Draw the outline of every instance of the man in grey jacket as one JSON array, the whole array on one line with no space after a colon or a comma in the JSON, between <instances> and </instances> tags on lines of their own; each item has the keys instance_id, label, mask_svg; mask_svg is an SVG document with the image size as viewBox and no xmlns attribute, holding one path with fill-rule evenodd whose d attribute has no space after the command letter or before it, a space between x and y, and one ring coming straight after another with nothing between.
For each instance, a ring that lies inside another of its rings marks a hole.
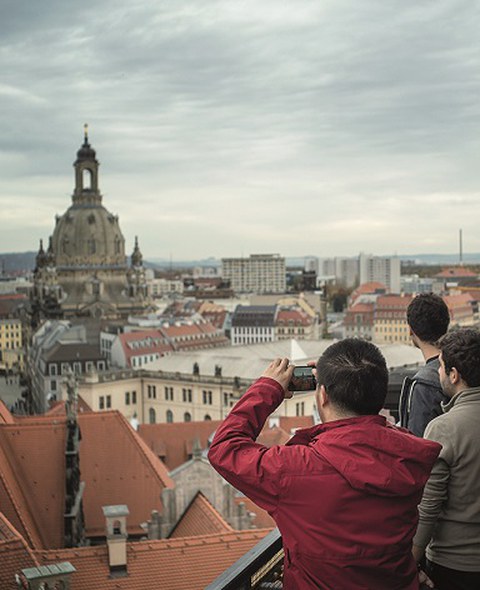
<instances>
[{"instance_id":1,"label":"man in grey jacket","mask_svg":"<svg viewBox=\"0 0 480 590\"><path fill-rule=\"evenodd\" d=\"M408 429L414 434L421 437L428 423L434 418L442 414L441 403L448 401L441 387L438 374L439 364L438 358L439 352L437 341L447 332L450 320L448 307L441 297L432 293L419 294L412 300L407 309L407 319L413 344L420 349L425 360L425 366L420 369L412 379L406 377L403 383L399 406L400 425Z\"/></svg>"},{"instance_id":2,"label":"man in grey jacket","mask_svg":"<svg viewBox=\"0 0 480 590\"><path fill-rule=\"evenodd\" d=\"M413 553L418 563L422 559L425 549L427 559L426 572L439 590L478 590L480 586L480 436L479 432L480 418L480 334L478 330L465 328L451 331L440 341L440 382L450 401L443 407L445 413L432 421L426 428L425 438L442 444L442 450L433 468L419 508L419 523L413 543Z\"/></svg>"}]
</instances>

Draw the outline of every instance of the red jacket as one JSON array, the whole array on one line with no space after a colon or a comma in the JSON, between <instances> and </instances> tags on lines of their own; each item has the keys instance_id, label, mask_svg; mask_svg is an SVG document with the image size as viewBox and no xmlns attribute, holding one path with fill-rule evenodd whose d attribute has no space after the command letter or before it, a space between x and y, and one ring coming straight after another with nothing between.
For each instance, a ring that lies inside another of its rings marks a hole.
<instances>
[{"instance_id":1,"label":"red jacket","mask_svg":"<svg viewBox=\"0 0 480 590\"><path fill-rule=\"evenodd\" d=\"M217 431L209 451L210 463L225 479L273 516L282 535L285 554L284 589L365 590L418 590L418 579L416 565L411 553L412 538L417 524L417 507L431 469L441 447L436 443L418 438L387 423L384 417L377 415L362 416L334 421L298 431L286 445L267 448L255 442L267 418L284 399L283 388L273 379L260 378L247 392L235 406Z\"/></svg>"}]
</instances>

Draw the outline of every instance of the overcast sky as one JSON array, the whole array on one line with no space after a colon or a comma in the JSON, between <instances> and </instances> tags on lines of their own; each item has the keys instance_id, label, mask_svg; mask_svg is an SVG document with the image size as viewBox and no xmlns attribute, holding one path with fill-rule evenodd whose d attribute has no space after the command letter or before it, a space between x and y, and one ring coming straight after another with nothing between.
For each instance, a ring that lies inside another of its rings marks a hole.
<instances>
[{"instance_id":1,"label":"overcast sky","mask_svg":"<svg viewBox=\"0 0 480 590\"><path fill-rule=\"evenodd\" d=\"M0 252L33 250L53 232L54 218L70 206L74 180L72 164L83 137L83 122L89 122L90 140L101 163L100 184L106 208L118 215L129 253L138 234L144 256L183 259L275 252L288 256L417 253L458 251L458 228L463 228L465 252L480 251L480 3L464 0L406 2L402 0L137 0L133 3L114 0L0 0Z\"/></svg>"}]
</instances>

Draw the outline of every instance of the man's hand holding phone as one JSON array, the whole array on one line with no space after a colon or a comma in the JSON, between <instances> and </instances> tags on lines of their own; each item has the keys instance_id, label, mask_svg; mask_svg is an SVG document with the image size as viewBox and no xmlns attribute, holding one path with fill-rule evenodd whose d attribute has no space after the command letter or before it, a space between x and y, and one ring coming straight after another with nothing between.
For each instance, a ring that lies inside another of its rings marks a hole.
<instances>
[{"instance_id":1,"label":"man's hand holding phone","mask_svg":"<svg viewBox=\"0 0 480 590\"><path fill-rule=\"evenodd\" d=\"M293 374L294 366L289 364L289 358L284 358L282 359L278 358L272 361L262 375L262 377L268 377L278 382L282 387L285 393L285 397L288 398L292 397L293 393L287 389Z\"/></svg>"}]
</instances>

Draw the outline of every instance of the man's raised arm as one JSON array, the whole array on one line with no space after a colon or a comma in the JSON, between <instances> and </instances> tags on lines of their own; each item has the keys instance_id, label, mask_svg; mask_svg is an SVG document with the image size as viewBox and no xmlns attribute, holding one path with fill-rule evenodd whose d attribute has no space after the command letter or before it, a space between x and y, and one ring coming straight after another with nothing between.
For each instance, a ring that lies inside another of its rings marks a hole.
<instances>
[{"instance_id":1,"label":"man's raised arm","mask_svg":"<svg viewBox=\"0 0 480 590\"><path fill-rule=\"evenodd\" d=\"M269 448L255 442L269 415L279 406L287 395L287 387L293 373L293 366L289 366L289 359L276 359L267 368L260 379L256 381L235 405L216 432L208 454L212 466L232 485L263 508L271 512L275 510L278 500L282 476L282 454L286 449L280 445Z\"/></svg>"}]
</instances>

